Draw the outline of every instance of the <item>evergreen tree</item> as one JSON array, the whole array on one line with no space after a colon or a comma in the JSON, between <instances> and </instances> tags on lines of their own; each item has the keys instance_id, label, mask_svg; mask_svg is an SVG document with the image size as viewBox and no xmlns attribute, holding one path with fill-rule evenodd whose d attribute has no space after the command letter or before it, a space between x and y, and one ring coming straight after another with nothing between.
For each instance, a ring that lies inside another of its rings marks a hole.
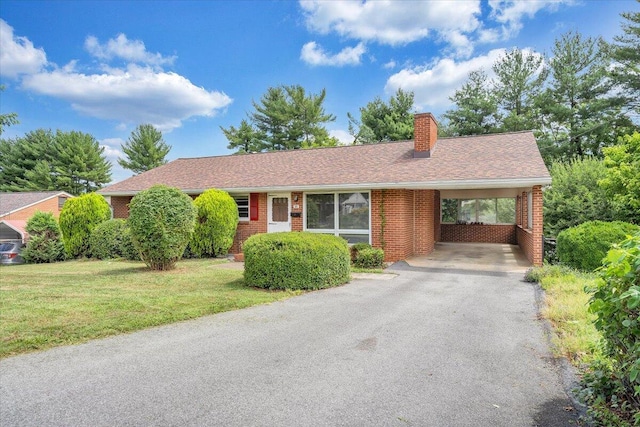
<instances>
[{"instance_id":1,"label":"evergreen tree","mask_svg":"<svg viewBox=\"0 0 640 427\"><path fill-rule=\"evenodd\" d=\"M100 147L98 142L92 135L76 131L67 132L57 131L54 145L53 172L56 189L76 195L93 192L101 188L103 184L108 183L111 179L111 163L107 161L104 155L104 147Z\"/></svg>"},{"instance_id":2,"label":"evergreen tree","mask_svg":"<svg viewBox=\"0 0 640 427\"><path fill-rule=\"evenodd\" d=\"M326 94L324 89L318 94L307 94L304 88L298 85L288 86L270 87L258 102L253 102L255 111L248 115L248 121L244 119L239 128L231 127L221 129L229 141L228 147L243 152L283 150L324 146L332 146L337 144L337 140L329 136L324 124L335 120L335 115L325 113L323 105Z\"/></svg>"},{"instance_id":3,"label":"evergreen tree","mask_svg":"<svg viewBox=\"0 0 640 427\"><path fill-rule=\"evenodd\" d=\"M360 120L348 113L350 135L354 136L354 144L368 144L388 141L407 140L413 138L414 128L414 115L412 111L414 100L414 93L398 89L395 94L390 98L387 104L379 96L360 109Z\"/></svg>"},{"instance_id":4,"label":"evergreen tree","mask_svg":"<svg viewBox=\"0 0 640 427\"><path fill-rule=\"evenodd\" d=\"M141 173L167 163L166 158L171 148L163 139L162 133L150 124L142 124L135 129L125 144L121 146L122 150L126 154L126 159L118 159L118 163L124 168L132 171L136 174Z\"/></svg>"},{"instance_id":5,"label":"evergreen tree","mask_svg":"<svg viewBox=\"0 0 640 427\"><path fill-rule=\"evenodd\" d=\"M243 119L239 127L237 128L231 126L227 129L220 127L229 142L227 149L237 150L238 153L250 153L263 151L265 148L263 144L264 136L251 125L247 120Z\"/></svg>"},{"instance_id":6,"label":"evergreen tree","mask_svg":"<svg viewBox=\"0 0 640 427\"><path fill-rule=\"evenodd\" d=\"M13 113L10 113L0 114L0 135L2 134L5 127L20 123L19 122L17 113L11 112ZM5 90L5 86L4 85L0 85L0 92L1 92Z\"/></svg>"},{"instance_id":7,"label":"evergreen tree","mask_svg":"<svg viewBox=\"0 0 640 427\"><path fill-rule=\"evenodd\" d=\"M538 97L536 102L540 112L541 126L537 135L543 157L548 162L554 159L570 159L576 157L592 156L601 157L603 147L614 144L619 135L628 133L632 123L621 111L625 101L622 97L613 95L613 85L609 75L609 46L600 38L584 38L578 33L570 32L555 41L549 65L550 69L550 82L545 91Z\"/></svg>"},{"instance_id":8,"label":"evergreen tree","mask_svg":"<svg viewBox=\"0 0 640 427\"><path fill-rule=\"evenodd\" d=\"M28 174L31 170L34 175L36 170L41 171L43 166L36 166L42 162L47 162L51 160L53 156L55 141L55 135L50 130L38 129L15 139L0 140L0 191L9 192L15 191L38 190L52 190L52 184L48 183L42 187L36 187L32 184Z\"/></svg>"},{"instance_id":9,"label":"evergreen tree","mask_svg":"<svg viewBox=\"0 0 640 427\"><path fill-rule=\"evenodd\" d=\"M447 122L445 124L451 134L456 136L463 135L473 135L494 133L499 131L500 117L498 113L498 100L496 94L491 90L489 81L486 73L480 70L470 72L467 82L449 99L455 103L455 108L447 111L443 116Z\"/></svg>"},{"instance_id":10,"label":"evergreen tree","mask_svg":"<svg viewBox=\"0 0 640 427\"><path fill-rule=\"evenodd\" d=\"M640 113L640 12L626 12L621 15L629 22L621 24L625 35L615 37L615 43L612 50L612 57L617 63L612 72L614 80L623 87L625 94L628 98L628 103Z\"/></svg>"},{"instance_id":11,"label":"evergreen tree","mask_svg":"<svg viewBox=\"0 0 640 427\"><path fill-rule=\"evenodd\" d=\"M536 125L534 106L534 100L541 90L548 73L544 68L544 61L543 56L517 49L513 49L497 60L492 67L496 76L493 90L503 113L501 128L505 131L533 130Z\"/></svg>"}]
</instances>

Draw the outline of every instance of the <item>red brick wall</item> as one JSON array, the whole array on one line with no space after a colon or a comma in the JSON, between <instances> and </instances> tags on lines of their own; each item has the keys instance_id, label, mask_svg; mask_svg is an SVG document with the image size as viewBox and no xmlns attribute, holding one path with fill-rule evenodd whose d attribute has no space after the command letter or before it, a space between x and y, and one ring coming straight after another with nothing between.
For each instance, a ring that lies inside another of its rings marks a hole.
<instances>
[{"instance_id":1,"label":"red brick wall","mask_svg":"<svg viewBox=\"0 0 640 427\"><path fill-rule=\"evenodd\" d=\"M303 216L302 212L303 202L303 192L291 192L291 213L300 213L300 217L291 217L291 225L292 231L303 231ZM298 197L298 201L294 201L296 197ZM298 208L295 208L297 204Z\"/></svg>"},{"instance_id":2,"label":"red brick wall","mask_svg":"<svg viewBox=\"0 0 640 427\"><path fill-rule=\"evenodd\" d=\"M129 209L128 205L133 197L131 196L111 196L111 205L113 209L113 218L128 218L129 214Z\"/></svg>"},{"instance_id":3,"label":"red brick wall","mask_svg":"<svg viewBox=\"0 0 640 427\"><path fill-rule=\"evenodd\" d=\"M240 253L242 244L247 238L254 234L267 232L267 193L260 193L258 201L258 221L239 221L234 242L229 252L235 254Z\"/></svg>"},{"instance_id":4,"label":"red brick wall","mask_svg":"<svg viewBox=\"0 0 640 427\"><path fill-rule=\"evenodd\" d=\"M372 243L374 247L383 247L381 236L384 240L385 261L395 261L406 258L412 254L413 250L413 192L409 190L373 190L371 193L371 222ZM382 222L381 213L382 202L384 202L384 215L386 222L384 229L384 236L381 235L381 226Z\"/></svg>"},{"instance_id":5,"label":"red brick wall","mask_svg":"<svg viewBox=\"0 0 640 427\"><path fill-rule=\"evenodd\" d=\"M516 225L486 224L481 225L477 224L441 224L441 241L446 242L465 242L488 243L517 244Z\"/></svg>"},{"instance_id":6,"label":"red brick wall","mask_svg":"<svg viewBox=\"0 0 640 427\"><path fill-rule=\"evenodd\" d=\"M441 200L440 191L436 190L434 193L434 209L433 213L434 217L434 236L435 242L443 241L441 239Z\"/></svg>"}]
</instances>

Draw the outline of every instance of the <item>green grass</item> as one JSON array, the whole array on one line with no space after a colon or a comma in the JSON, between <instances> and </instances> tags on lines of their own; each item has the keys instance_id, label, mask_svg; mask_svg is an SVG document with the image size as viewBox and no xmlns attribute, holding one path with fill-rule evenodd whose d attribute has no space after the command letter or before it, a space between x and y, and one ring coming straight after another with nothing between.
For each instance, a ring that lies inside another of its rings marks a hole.
<instances>
[{"instance_id":1,"label":"green grass","mask_svg":"<svg viewBox=\"0 0 640 427\"><path fill-rule=\"evenodd\" d=\"M600 345L601 336L594 325L595 315L588 312L589 295L584 291L585 287L594 287L597 279L593 274L582 273L566 268L555 266L546 266L534 272L545 292L545 304L541 314L553 324L553 339L556 355L565 357L577 366L583 366L602 356Z\"/></svg>"},{"instance_id":2,"label":"green grass","mask_svg":"<svg viewBox=\"0 0 640 427\"><path fill-rule=\"evenodd\" d=\"M61 345L81 343L93 339L207 315L285 299L300 292L268 291L243 286L242 270L222 269L219 265L220 261L204 260L185 260L178 263L176 269L168 272L149 271L143 263L122 261L73 261L51 264L8 266L0 268L0 358Z\"/></svg>"}]
</instances>

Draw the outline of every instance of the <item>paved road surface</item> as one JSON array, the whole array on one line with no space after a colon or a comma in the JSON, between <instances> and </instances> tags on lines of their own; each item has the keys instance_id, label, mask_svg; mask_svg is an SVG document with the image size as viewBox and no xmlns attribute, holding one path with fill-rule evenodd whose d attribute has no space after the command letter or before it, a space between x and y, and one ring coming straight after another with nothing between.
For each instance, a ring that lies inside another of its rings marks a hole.
<instances>
[{"instance_id":1,"label":"paved road surface","mask_svg":"<svg viewBox=\"0 0 640 427\"><path fill-rule=\"evenodd\" d=\"M357 280L342 287L312 293L280 302L74 346L6 359L0 362L0 426L421 426L573 426L575 414L564 409L571 405L562 388L556 367L552 363L542 327L536 316L535 289L516 275L495 276L452 272L401 271L393 280Z\"/></svg>"}]
</instances>

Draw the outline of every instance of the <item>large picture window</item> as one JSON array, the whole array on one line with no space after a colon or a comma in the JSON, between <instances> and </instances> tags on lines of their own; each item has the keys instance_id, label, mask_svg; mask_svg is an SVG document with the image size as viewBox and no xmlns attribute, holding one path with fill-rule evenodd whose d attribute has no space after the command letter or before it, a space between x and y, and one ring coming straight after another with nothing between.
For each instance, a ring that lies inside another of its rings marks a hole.
<instances>
[{"instance_id":1,"label":"large picture window","mask_svg":"<svg viewBox=\"0 0 640 427\"><path fill-rule=\"evenodd\" d=\"M514 198L489 198L485 199L442 199L442 214L441 219L442 223L447 223L470 224L474 223L489 224L515 224L515 208L516 206Z\"/></svg>"},{"instance_id":2,"label":"large picture window","mask_svg":"<svg viewBox=\"0 0 640 427\"><path fill-rule=\"evenodd\" d=\"M350 243L369 242L370 230L369 210L370 196L369 192L345 192L341 193L306 194L305 199L306 203L305 214L305 229L308 231L338 235L344 238Z\"/></svg>"}]
</instances>

